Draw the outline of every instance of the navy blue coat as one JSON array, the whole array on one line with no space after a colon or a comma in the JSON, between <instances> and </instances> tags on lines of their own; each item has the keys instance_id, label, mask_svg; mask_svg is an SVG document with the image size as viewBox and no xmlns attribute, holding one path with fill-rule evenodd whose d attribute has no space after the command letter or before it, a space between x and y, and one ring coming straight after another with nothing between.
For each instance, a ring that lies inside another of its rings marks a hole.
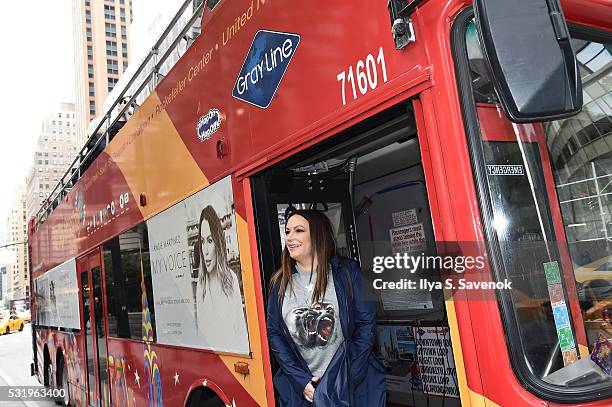
<instances>
[{"instance_id":1,"label":"navy blue coat","mask_svg":"<svg viewBox=\"0 0 612 407\"><path fill-rule=\"evenodd\" d=\"M274 355L280 366L273 379L282 406L299 407L313 406L317 407L334 406L369 407L384 406L386 402L386 385L384 369L372 351L375 339L375 311L372 303L363 300L361 290L361 271L356 261L334 257L330 261L338 304L341 327L345 339L336 352L324 374L316 385L313 403L308 402L303 395L304 389L313 376L289 332L282 315L282 308L278 294L279 282L270 291L267 312L267 328L269 344ZM348 283L349 276L351 281L351 287Z\"/></svg>"}]
</instances>

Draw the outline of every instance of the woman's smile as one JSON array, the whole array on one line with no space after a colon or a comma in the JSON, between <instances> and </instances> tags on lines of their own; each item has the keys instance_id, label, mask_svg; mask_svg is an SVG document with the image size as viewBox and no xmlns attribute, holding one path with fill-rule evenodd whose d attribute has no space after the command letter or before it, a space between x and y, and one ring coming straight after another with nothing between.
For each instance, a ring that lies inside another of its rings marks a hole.
<instances>
[{"instance_id":1,"label":"woman's smile","mask_svg":"<svg viewBox=\"0 0 612 407\"><path fill-rule=\"evenodd\" d=\"M294 215L288 219L285 230L285 244L292 259L298 261L303 261L311 256L311 239L308 221L300 215Z\"/></svg>"}]
</instances>

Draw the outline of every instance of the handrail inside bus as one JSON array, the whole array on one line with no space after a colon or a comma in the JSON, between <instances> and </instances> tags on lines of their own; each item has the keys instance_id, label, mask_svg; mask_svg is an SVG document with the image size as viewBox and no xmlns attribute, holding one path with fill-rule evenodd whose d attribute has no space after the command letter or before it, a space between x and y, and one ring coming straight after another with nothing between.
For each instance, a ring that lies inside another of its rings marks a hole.
<instances>
[{"instance_id":1,"label":"handrail inside bus","mask_svg":"<svg viewBox=\"0 0 612 407\"><path fill-rule=\"evenodd\" d=\"M100 146L105 147L114 135L109 135L121 119L127 119L129 115L134 114L128 110L138 108L136 100L147 86L152 85L151 92L158 85L163 75L160 71L169 56L176 51L182 40L187 40L186 51L200 33L196 34L194 38L186 38L188 31L197 27L207 1L201 1L183 27L160 57L157 57L165 41L173 35L172 30L181 23L181 18L189 5L193 4L193 0L185 0L177 12L160 35L150 51L144 58L137 69L118 95L89 136L86 142L35 215L35 228L45 221L82 175L103 149L99 149ZM142 80L140 84L132 94L128 93L152 60L155 64ZM113 114L113 110L119 106L120 110L117 114ZM176 62L165 70L169 71ZM105 123L107 124L105 129L101 131Z\"/></svg>"}]
</instances>

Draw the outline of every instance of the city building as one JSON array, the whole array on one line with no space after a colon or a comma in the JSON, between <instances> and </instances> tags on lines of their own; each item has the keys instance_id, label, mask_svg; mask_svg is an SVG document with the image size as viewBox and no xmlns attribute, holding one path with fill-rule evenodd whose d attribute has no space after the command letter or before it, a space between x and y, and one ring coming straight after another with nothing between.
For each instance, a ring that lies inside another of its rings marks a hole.
<instances>
[{"instance_id":1,"label":"city building","mask_svg":"<svg viewBox=\"0 0 612 407\"><path fill-rule=\"evenodd\" d=\"M5 229L5 244L10 245L6 249L13 254L14 261L10 263L6 266L6 295L8 300L29 298L29 277L27 249L25 243L27 235L26 204L26 186L24 181L16 189L9 212L6 218Z\"/></svg>"},{"instance_id":2,"label":"city building","mask_svg":"<svg viewBox=\"0 0 612 407\"><path fill-rule=\"evenodd\" d=\"M41 132L33 156L33 162L27 177L25 212L25 223L36 214L75 158L81 146L77 138L76 119L75 107L74 103L61 103L59 111L52 113L43 121Z\"/></svg>"},{"instance_id":3,"label":"city building","mask_svg":"<svg viewBox=\"0 0 612 407\"><path fill-rule=\"evenodd\" d=\"M129 27L130 66L123 74L104 103L103 111L108 111L112 105L119 97L140 67L142 62L152 50L172 20L177 19L160 43L153 61L158 62L157 58L167 52L171 46L174 50L169 54L149 81L148 86L141 90L134 101L133 109L140 105L186 51L200 33L200 22L201 14L190 25L190 29L183 34L178 44L173 45L203 0L143 0L134 2L132 9L133 20ZM141 72L136 80L125 93L125 97L131 97L136 91L144 79L150 77L155 63L149 62ZM179 15L178 13L184 5L184 9ZM128 111L128 117L132 111Z\"/></svg>"},{"instance_id":4,"label":"city building","mask_svg":"<svg viewBox=\"0 0 612 407\"><path fill-rule=\"evenodd\" d=\"M73 0L72 5L75 72L75 79L77 138L79 145L83 145L87 139L87 128L91 120L103 114L103 103L109 93L116 84L123 72L127 69L129 61L129 28L132 18L132 0Z\"/></svg>"}]
</instances>

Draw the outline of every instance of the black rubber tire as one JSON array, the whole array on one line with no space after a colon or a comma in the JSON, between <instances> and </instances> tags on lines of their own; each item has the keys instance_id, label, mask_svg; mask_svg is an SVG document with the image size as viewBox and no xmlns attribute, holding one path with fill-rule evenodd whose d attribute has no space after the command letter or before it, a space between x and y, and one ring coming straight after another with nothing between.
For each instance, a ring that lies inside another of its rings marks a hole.
<instances>
[{"instance_id":1,"label":"black rubber tire","mask_svg":"<svg viewBox=\"0 0 612 407\"><path fill-rule=\"evenodd\" d=\"M66 407L71 406L69 390L68 377L68 373L65 365L63 363L62 368L62 389L65 389L65 395L63 398L62 405Z\"/></svg>"},{"instance_id":2,"label":"black rubber tire","mask_svg":"<svg viewBox=\"0 0 612 407\"><path fill-rule=\"evenodd\" d=\"M22 325L21 323L19 330L20 332L23 331L24 327L23 323Z\"/></svg>"},{"instance_id":3,"label":"black rubber tire","mask_svg":"<svg viewBox=\"0 0 612 407\"><path fill-rule=\"evenodd\" d=\"M60 379L61 384L56 387L57 390L68 389L67 382L68 378L64 363L62 358L58 368L62 370L60 370L61 380ZM58 399L54 400L56 405L69 406L69 402L68 391L66 390L65 397Z\"/></svg>"},{"instance_id":4,"label":"black rubber tire","mask_svg":"<svg viewBox=\"0 0 612 407\"><path fill-rule=\"evenodd\" d=\"M48 384L48 388L53 388L52 366L50 362L45 365L44 372L44 382Z\"/></svg>"},{"instance_id":5,"label":"black rubber tire","mask_svg":"<svg viewBox=\"0 0 612 407\"><path fill-rule=\"evenodd\" d=\"M5 334L10 334L10 327L7 326L5 332Z\"/></svg>"}]
</instances>

